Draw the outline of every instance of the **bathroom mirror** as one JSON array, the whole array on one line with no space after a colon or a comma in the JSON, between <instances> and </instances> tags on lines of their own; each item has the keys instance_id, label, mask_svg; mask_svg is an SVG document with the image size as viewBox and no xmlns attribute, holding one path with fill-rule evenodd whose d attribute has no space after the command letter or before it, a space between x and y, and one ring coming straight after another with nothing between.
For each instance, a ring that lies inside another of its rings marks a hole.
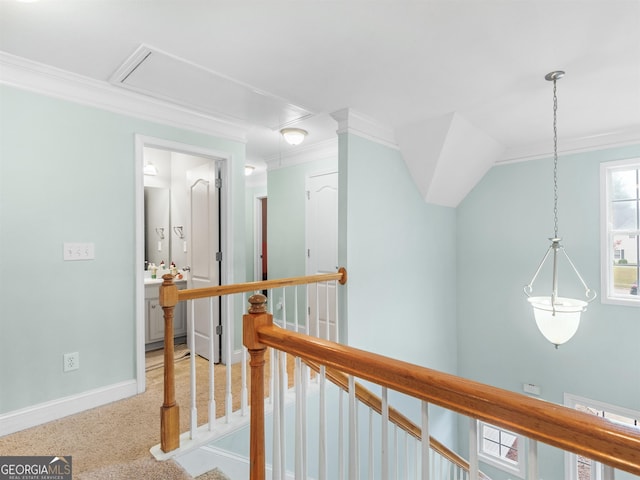
<instances>
[{"instance_id":1,"label":"bathroom mirror","mask_svg":"<svg viewBox=\"0 0 640 480\"><path fill-rule=\"evenodd\" d=\"M170 218L170 189L166 188L145 186L144 191L145 242L145 262L152 263L159 265L163 260L168 267L171 262L171 238L172 236ZM144 265L146 270L147 264Z\"/></svg>"}]
</instances>

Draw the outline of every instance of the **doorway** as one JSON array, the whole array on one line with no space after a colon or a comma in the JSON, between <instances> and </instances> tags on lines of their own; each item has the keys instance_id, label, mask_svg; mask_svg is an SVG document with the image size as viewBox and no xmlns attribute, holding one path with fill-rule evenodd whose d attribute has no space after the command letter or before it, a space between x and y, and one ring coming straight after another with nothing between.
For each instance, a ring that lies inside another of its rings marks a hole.
<instances>
[{"instance_id":1,"label":"doorway","mask_svg":"<svg viewBox=\"0 0 640 480\"><path fill-rule=\"evenodd\" d=\"M254 270L254 281L260 281L268 280L267 229L267 209L268 201L267 197L256 197L254 208L254 257L255 261Z\"/></svg>"},{"instance_id":2,"label":"doorway","mask_svg":"<svg viewBox=\"0 0 640 480\"><path fill-rule=\"evenodd\" d=\"M222 255L230 239L226 226L229 215L229 204L227 197L229 154L155 138L136 136L136 351L138 392L145 391L145 347L149 340L149 301L144 292L156 291L160 285L149 286L148 258L162 259L168 269L172 262L184 279L179 284L179 288L189 288L218 285L229 280L230 270ZM189 331L195 330L195 345L188 345L194 353L220 362L223 342L222 335L233 335L232 329L219 329L225 306L217 302L212 303L207 301L205 305L182 306L185 319L185 334L190 338ZM156 238L159 234L155 227L150 231L145 231L145 189L169 189L170 211L165 224L160 231L164 236L162 243ZM152 171L149 164L155 168L155 175L144 175ZM213 348L209 348L209 338L213 339ZM145 238L153 238L149 243ZM164 325L161 317L162 330Z\"/></svg>"}]
</instances>

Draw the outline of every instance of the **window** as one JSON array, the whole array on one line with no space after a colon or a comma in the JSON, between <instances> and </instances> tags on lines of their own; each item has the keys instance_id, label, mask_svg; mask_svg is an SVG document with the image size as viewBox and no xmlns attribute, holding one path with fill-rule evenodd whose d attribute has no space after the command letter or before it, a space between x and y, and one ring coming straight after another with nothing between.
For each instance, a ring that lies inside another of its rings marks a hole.
<instances>
[{"instance_id":1,"label":"window","mask_svg":"<svg viewBox=\"0 0 640 480\"><path fill-rule=\"evenodd\" d=\"M640 429L640 412L568 394L565 394L565 405L572 408L607 419L612 422ZM585 457L567 452L565 455L570 480L601 480L604 478L603 465Z\"/></svg>"},{"instance_id":2,"label":"window","mask_svg":"<svg viewBox=\"0 0 640 480\"><path fill-rule=\"evenodd\" d=\"M484 422L478 421L478 450L479 459L484 462L514 474L521 478L524 478L525 472L524 464L525 452L525 438L515 433L500 428Z\"/></svg>"},{"instance_id":3,"label":"window","mask_svg":"<svg viewBox=\"0 0 640 480\"><path fill-rule=\"evenodd\" d=\"M639 263L640 249L640 159L601 163L601 213L602 231L601 235L602 259L602 302L640 306L640 296L638 292L638 284L640 280L640 267Z\"/></svg>"}]
</instances>

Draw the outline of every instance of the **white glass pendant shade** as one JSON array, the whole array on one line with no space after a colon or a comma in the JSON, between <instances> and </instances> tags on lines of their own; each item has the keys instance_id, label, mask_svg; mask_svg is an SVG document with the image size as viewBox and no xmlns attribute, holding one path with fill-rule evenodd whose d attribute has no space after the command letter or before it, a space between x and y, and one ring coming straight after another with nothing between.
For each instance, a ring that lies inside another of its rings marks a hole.
<instances>
[{"instance_id":1,"label":"white glass pendant shade","mask_svg":"<svg viewBox=\"0 0 640 480\"><path fill-rule=\"evenodd\" d=\"M549 296L545 297L531 297L527 299L534 308L534 316L538 328L543 335L548 341L557 346L563 344L572 338L577 331L579 326L581 313L586 309L588 303L585 301L562 297L556 297L554 305L552 307L552 298Z\"/></svg>"}]
</instances>

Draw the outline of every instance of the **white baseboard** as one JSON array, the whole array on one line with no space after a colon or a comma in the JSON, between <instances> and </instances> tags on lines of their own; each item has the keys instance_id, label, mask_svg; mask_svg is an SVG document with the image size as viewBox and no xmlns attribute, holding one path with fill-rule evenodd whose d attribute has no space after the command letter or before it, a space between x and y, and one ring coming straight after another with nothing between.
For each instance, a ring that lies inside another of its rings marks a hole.
<instances>
[{"instance_id":1,"label":"white baseboard","mask_svg":"<svg viewBox=\"0 0 640 480\"><path fill-rule=\"evenodd\" d=\"M136 379L130 380L46 402L10 412L0 415L0 437L77 413L138 394Z\"/></svg>"}]
</instances>

